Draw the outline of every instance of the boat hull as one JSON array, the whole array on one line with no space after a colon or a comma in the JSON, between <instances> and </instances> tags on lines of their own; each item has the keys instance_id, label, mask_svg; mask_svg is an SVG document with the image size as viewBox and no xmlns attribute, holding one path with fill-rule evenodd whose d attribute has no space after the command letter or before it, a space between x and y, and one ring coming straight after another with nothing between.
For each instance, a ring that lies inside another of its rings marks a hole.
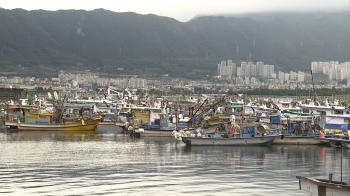
<instances>
[{"instance_id":1,"label":"boat hull","mask_svg":"<svg viewBox=\"0 0 350 196\"><path fill-rule=\"evenodd\" d=\"M31 131L91 131L95 130L100 120L96 119L97 120L89 120L82 122L81 121L77 122L56 123L50 124L40 124L26 123L22 123L18 124L17 122L11 121L5 121L5 125L8 126L8 131L10 132Z\"/></svg>"},{"instance_id":2,"label":"boat hull","mask_svg":"<svg viewBox=\"0 0 350 196\"><path fill-rule=\"evenodd\" d=\"M173 131L175 130L175 126L173 129L137 129L132 133L139 134L139 136L150 137L173 137ZM205 134L211 134L215 132L216 126L212 126L204 129L202 129L204 135ZM182 130L185 132L187 131L192 132L196 130L197 129L193 128L186 129L188 128Z\"/></svg>"},{"instance_id":3,"label":"boat hull","mask_svg":"<svg viewBox=\"0 0 350 196\"><path fill-rule=\"evenodd\" d=\"M210 138L190 137L182 137L182 141L188 146L202 146L200 145L211 146L266 146L271 145L271 144L277 136L263 136L265 137L261 137L241 138Z\"/></svg>"},{"instance_id":4,"label":"boat hull","mask_svg":"<svg viewBox=\"0 0 350 196\"><path fill-rule=\"evenodd\" d=\"M350 195L350 188L349 184L343 182L332 181L330 182L327 180L313 178L296 176L298 180L299 178L299 189L302 190L318 195L327 196L346 196Z\"/></svg>"},{"instance_id":5,"label":"boat hull","mask_svg":"<svg viewBox=\"0 0 350 196\"><path fill-rule=\"evenodd\" d=\"M148 137L171 137L172 135L172 133L174 129L165 130L157 129L145 129L142 131L136 131L135 134L139 133L141 135L139 136Z\"/></svg>"},{"instance_id":6,"label":"boat hull","mask_svg":"<svg viewBox=\"0 0 350 196\"><path fill-rule=\"evenodd\" d=\"M112 126L117 126L116 122L107 122L103 121L105 122L99 122L98 125L101 126L109 126L114 125Z\"/></svg>"},{"instance_id":7,"label":"boat hull","mask_svg":"<svg viewBox=\"0 0 350 196\"><path fill-rule=\"evenodd\" d=\"M272 145L318 145L323 143L325 141L316 140L315 138L317 137L313 136L279 136L273 141Z\"/></svg>"}]
</instances>

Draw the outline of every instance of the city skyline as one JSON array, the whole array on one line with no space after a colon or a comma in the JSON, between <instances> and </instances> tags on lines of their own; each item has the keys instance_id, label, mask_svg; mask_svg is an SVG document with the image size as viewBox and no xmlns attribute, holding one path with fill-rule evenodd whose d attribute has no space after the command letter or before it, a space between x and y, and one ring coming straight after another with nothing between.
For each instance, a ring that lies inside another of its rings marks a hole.
<instances>
[{"instance_id":1,"label":"city skyline","mask_svg":"<svg viewBox=\"0 0 350 196\"><path fill-rule=\"evenodd\" d=\"M222 61L217 65L217 69L218 77L225 80L229 79L230 80L235 80L237 84L242 84L243 82L248 85L248 84L252 84L259 83L259 79L266 79L272 81L277 84L289 83L290 81L294 81L299 83L303 83L305 79L305 73L300 71L296 72L294 71L286 72L281 72L275 73L274 65L265 64L264 62L260 61L254 63L250 61L242 61L239 68L231 59L226 61Z\"/></svg>"}]
</instances>

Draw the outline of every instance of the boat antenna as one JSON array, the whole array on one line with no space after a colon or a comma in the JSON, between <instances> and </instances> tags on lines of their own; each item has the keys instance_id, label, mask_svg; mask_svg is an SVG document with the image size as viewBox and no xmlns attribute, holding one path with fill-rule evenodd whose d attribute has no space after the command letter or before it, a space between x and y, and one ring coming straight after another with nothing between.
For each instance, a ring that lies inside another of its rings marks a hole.
<instances>
[{"instance_id":1,"label":"boat antenna","mask_svg":"<svg viewBox=\"0 0 350 196\"><path fill-rule=\"evenodd\" d=\"M311 71L312 82L313 88L314 100L314 104L318 106L317 100L316 99L316 95L314 83L313 74L312 69Z\"/></svg>"}]
</instances>

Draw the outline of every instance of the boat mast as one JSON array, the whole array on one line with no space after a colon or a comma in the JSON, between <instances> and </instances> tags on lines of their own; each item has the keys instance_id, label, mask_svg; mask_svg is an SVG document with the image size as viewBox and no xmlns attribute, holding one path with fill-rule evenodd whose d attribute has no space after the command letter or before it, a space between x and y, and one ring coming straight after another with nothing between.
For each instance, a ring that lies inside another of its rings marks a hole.
<instances>
[{"instance_id":1,"label":"boat mast","mask_svg":"<svg viewBox=\"0 0 350 196\"><path fill-rule=\"evenodd\" d=\"M312 82L313 88L314 100L314 104L317 105L318 105L316 98L316 94L315 89L313 76L312 69L311 71Z\"/></svg>"}]
</instances>

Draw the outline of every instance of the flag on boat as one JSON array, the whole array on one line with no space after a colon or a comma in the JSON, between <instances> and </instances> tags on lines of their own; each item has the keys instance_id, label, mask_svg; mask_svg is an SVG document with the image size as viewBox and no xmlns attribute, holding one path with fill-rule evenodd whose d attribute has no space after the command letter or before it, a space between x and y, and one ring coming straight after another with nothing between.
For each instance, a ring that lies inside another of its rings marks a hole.
<instances>
[{"instance_id":1,"label":"flag on boat","mask_svg":"<svg viewBox=\"0 0 350 196\"><path fill-rule=\"evenodd\" d=\"M56 91L54 91L54 98L57 100L58 99L58 95Z\"/></svg>"},{"instance_id":2,"label":"flag on boat","mask_svg":"<svg viewBox=\"0 0 350 196\"><path fill-rule=\"evenodd\" d=\"M50 92L48 92L48 98L51 99L52 99L52 96Z\"/></svg>"}]
</instances>

